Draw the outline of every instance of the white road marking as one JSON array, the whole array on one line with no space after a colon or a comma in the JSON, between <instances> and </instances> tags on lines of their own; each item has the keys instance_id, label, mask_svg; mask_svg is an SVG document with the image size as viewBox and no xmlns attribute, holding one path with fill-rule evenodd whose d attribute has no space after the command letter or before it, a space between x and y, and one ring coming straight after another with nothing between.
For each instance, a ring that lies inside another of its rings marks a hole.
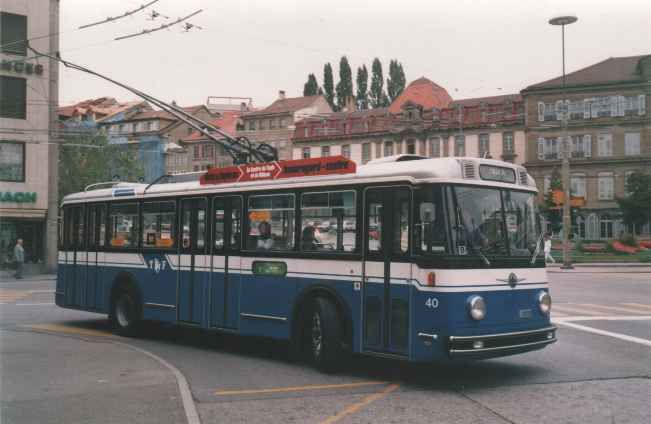
<instances>
[{"instance_id":1,"label":"white road marking","mask_svg":"<svg viewBox=\"0 0 651 424\"><path fill-rule=\"evenodd\" d=\"M556 319L551 320L555 322L558 321L563 322L586 321L640 321L651 320L651 315L642 316L638 315L632 316L615 316L611 315L605 316L594 316L571 316L563 317Z\"/></svg>"},{"instance_id":2,"label":"white road marking","mask_svg":"<svg viewBox=\"0 0 651 424\"><path fill-rule=\"evenodd\" d=\"M628 307L626 308L614 306L609 306L594 304L581 304L591 308L602 309L610 310L620 312L625 312L631 314L639 314L643 315L644 314L648 312L632 307Z\"/></svg>"},{"instance_id":3,"label":"white road marking","mask_svg":"<svg viewBox=\"0 0 651 424\"><path fill-rule=\"evenodd\" d=\"M13 305L16 306L40 306L49 305L53 305L56 303L52 302L43 302L41 303L18 303Z\"/></svg>"},{"instance_id":4,"label":"white road marking","mask_svg":"<svg viewBox=\"0 0 651 424\"><path fill-rule=\"evenodd\" d=\"M589 308L570 306L567 304L556 304L551 307L559 310L563 313L569 314L590 315L602 315L604 311L593 310Z\"/></svg>"},{"instance_id":5,"label":"white road marking","mask_svg":"<svg viewBox=\"0 0 651 424\"><path fill-rule=\"evenodd\" d=\"M623 305L631 306L637 308L646 309L651 310L651 305L648 305L636 303L623 303Z\"/></svg>"},{"instance_id":6,"label":"white road marking","mask_svg":"<svg viewBox=\"0 0 651 424\"><path fill-rule=\"evenodd\" d=\"M644 339L623 334L598 329L570 322L569 322L562 319L558 320L553 320L554 323L587 332L600 335L614 338L651 347L651 340Z\"/></svg>"}]
</instances>

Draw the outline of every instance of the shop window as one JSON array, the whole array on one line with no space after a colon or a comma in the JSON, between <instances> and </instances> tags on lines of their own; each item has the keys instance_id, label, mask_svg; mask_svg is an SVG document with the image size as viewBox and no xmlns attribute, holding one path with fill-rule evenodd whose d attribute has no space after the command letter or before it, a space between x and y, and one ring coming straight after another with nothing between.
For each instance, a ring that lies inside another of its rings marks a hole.
<instances>
[{"instance_id":1,"label":"shop window","mask_svg":"<svg viewBox=\"0 0 651 424\"><path fill-rule=\"evenodd\" d=\"M167 249L175 247L175 225L176 219L175 202L170 201L164 202L148 202L143 205L143 218L142 247L149 248Z\"/></svg>"},{"instance_id":2,"label":"shop window","mask_svg":"<svg viewBox=\"0 0 651 424\"><path fill-rule=\"evenodd\" d=\"M109 210L109 234L110 246L117 248L134 248L138 246L138 239L139 235L138 226L138 205L135 203L125 203L123 204L111 204Z\"/></svg>"},{"instance_id":3,"label":"shop window","mask_svg":"<svg viewBox=\"0 0 651 424\"><path fill-rule=\"evenodd\" d=\"M294 244L295 213L294 208L295 200L294 195L286 194L280 194L278 195L271 195L251 196L248 201L248 225L249 231L247 237L247 248L251 250L260 250L264 251L277 250L293 250Z\"/></svg>"},{"instance_id":4,"label":"shop window","mask_svg":"<svg viewBox=\"0 0 651 424\"><path fill-rule=\"evenodd\" d=\"M25 144L23 143L2 141L0 143L0 181L22 182L25 181Z\"/></svg>"},{"instance_id":5,"label":"shop window","mask_svg":"<svg viewBox=\"0 0 651 424\"><path fill-rule=\"evenodd\" d=\"M394 153L394 149L393 142L385 142L384 145L384 157L392 156Z\"/></svg>"},{"instance_id":6,"label":"shop window","mask_svg":"<svg viewBox=\"0 0 651 424\"><path fill-rule=\"evenodd\" d=\"M407 142L406 149L406 153L409 154L416 154L416 148L415 141L413 140L408 140Z\"/></svg>"},{"instance_id":7,"label":"shop window","mask_svg":"<svg viewBox=\"0 0 651 424\"><path fill-rule=\"evenodd\" d=\"M357 225L356 218L355 191L345 191L342 192L306 193L301 196L301 214L302 220L301 231L301 251L329 251L350 252L355 250L356 231Z\"/></svg>"},{"instance_id":8,"label":"shop window","mask_svg":"<svg viewBox=\"0 0 651 424\"><path fill-rule=\"evenodd\" d=\"M0 93L3 93L0 97L0 117L5 118L26 120L26 79L22 78L4 76L0 76Z\"/></svg>"}]
</instances>

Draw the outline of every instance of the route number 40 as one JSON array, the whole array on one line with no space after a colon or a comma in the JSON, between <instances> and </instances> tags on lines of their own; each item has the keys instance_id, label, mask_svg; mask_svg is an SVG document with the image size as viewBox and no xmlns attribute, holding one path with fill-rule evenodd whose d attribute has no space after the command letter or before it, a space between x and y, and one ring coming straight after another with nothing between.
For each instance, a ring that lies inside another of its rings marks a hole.
<instances>
[{"instance_id":1,"label":"route number 40","mask_svg":"<svg viewBox=\"0 0 651 424\"><path fill-rule=\"evenodd\" d=\"M428 308L433 309L438 308L439 303L437 298L430 298L432 297L426 299L425 306Z\"/></svg>"}]
</instances>

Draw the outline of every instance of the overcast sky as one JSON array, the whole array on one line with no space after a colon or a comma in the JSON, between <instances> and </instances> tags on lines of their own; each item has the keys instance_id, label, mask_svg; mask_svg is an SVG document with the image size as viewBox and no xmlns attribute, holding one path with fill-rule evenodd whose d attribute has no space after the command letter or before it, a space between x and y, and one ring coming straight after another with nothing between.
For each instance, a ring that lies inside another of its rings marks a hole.
<instances>
[{"instance_id":1,"label":"overcast sky","mask_svg":"<svg viewBox=\"0 0 651 424\"><path fill-rule=\"evenodd\" d=\"M445 87L454 99L514 93L527 86L559 75L561 70L561 29L547 24L549 18L559 14L577 14L578 22L566 28L566 55L568 72L611 57L651 54L651 0L265 0L161 0L149 8L175 19L199 9L204 11L189 21L204 28L183 33L180 26L149 35L118 41L113 38L158 26L166 20L149 21L145 11L116 22L77 31L78 26L121 14L150 0L62 0L60 4L61 53L64 58L91 68L168 101L174 100L184 105L205 103L207 96L234 96L253 97L255 106L264 106L276 99L278 90L286 90L288 96L300 96L308 73L315 73L321 85L324 62L332 62L336 84L340 56L346 55L351 63L354 78L357 67L365 63L369 69L374 56L381 58L386 76L390 59L396 58L403 64L408 82L424 76ZM60 100L62 105L89 98L108 95L125 101L135 99L134 95L97 78L62 68Z\"/></svg>"}]
</instances>

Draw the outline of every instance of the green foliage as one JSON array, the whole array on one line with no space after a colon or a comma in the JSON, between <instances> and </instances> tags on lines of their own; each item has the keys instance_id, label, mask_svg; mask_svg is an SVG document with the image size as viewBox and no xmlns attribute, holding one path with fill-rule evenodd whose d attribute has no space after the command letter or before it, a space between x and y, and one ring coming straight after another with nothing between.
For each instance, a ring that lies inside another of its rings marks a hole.
<instances>
[{"instance_id":1,"label":"green foliage","mask_svg":"<svg viewBox=\"0 0 651 424\"><path fill-rule=\"evenodd\" d=\"M332 67L329 62L324 65L324 76L323 89L325 97L332 109L336 111L336 106L334 102L334 97L335 97Z\"/></svg>"},{"instance_id":2,"label":"green foliage","mask_svg":"<svg viewBox=\"0 0 651 424\"><path fill-rule=\"evenodd\" d=\"M346 56L342 56L340 60L339 69L339 81L336 86L337 104L339 110L343 109L346 105L347 100L353 97L353 92L352 71Z\"/></svg>"},{"instance_id":3,"label":"green foliage","mask_svg":"<svg viewBox=\"0 0 651 424\"><path fill-rule=\"evenodd\" d=\"M574 249L579 252L584 252L584 245L583 241L579 240L577 240L574 244Z\"/></svg>"},{"instance_id":4,"label":"green foliage","mask_svg":"<svg viewBox=\"0 0 651 424\"><path fill-rule=\"evenodd\" d=\"M637 240L633 234L629 233L625 233L624 235L623 233L619 240L622 244L633 247L638 247L638 243Z\"/></svg>"},{"instance_id":5,"label":"green foliage","mask_svg":"<svg viewBox=\"0 0 651 424\"><path fill-rule=\"evenodd\" d=\"M379 59L375 58L372 64L372 73L370 91L369 99L371 108L376 108L388 106L389 102L383 86L384 84L382 65Z\"/></svg>"},{"instance_id":6,"label":"green foliage","mask_svg":"<svg viewBox=\"0 0 651 424\"><path fill-rule=\"evenodd\" d=\"M356 96L357 106L359 110L364 110L368 109L369 105L368 92L368 71L365 65L361 66L363 67L358 68L356 80L357 84L357 94Z\"/></svg>"},{"instance_id":7,"label":"green foliage","mask_svg":"<svg viewBox=\"0 0 651 424\"><path fill-rule=\"evenodd\" d=\"M553 200L553 190L563 190L560 172L557 168L553 168L549 191L544 194L544 201L540 208L541 214L550 222L551 230L556 233L562 229L562 209L553 209L557 207Z\"/></svg>"},{"instance_id":8,"label":"green foliage","mask_svg":"<svg viewBox=\"0 0 651 424\"><path fill-rule=\"evenodd\" d=\"M651 174L647 174L639 172L635 172L628 177L626 186L627 196L623 198L618 198L617 201L622 212L622 218L625 224L630 225L643 225L651 219Z\"/></svg>"},{"instance_id":9,"label":"green foliage","mask_svg":"<svg viewBox=\"0 0 651 424\"><path fill-rule=\"evenodd\" d=\"M320 89L317 81L315 75L311 73L311 74L308 75L308 79L306 83L304 84L303 95L306 96L311 96L316 95L318 94Z\"/></svg>"},{"instance_id":10,"label":"green foliage","mask_svg":"<svg viewBox=\"0 0 651 424\"><path fill-rule=\"evenodd\" d=\"M111 181L116 174L123 181L136 181L144 175L144 169L137 159L137 154L126 145L109 145L106 136L89 133L88 135L78 136L68 136L61 142L59 150L59 199L62 200L65 195L76 192L83 191L88 185L100 182Z\"/></svg>"},{"instance_id":11,"label":"green foliage","mask_svg":"<svg viewBox=\"0 0 651 424\"><path fill-rule=\"evenodd\" d=\"M405 87L406 82L405 77L404 71L402 65L396 60L391 60L389 68L389 77L387 80L387 89L389 100L391 103L401 94Z\"/></svg>"}]
</instances>

